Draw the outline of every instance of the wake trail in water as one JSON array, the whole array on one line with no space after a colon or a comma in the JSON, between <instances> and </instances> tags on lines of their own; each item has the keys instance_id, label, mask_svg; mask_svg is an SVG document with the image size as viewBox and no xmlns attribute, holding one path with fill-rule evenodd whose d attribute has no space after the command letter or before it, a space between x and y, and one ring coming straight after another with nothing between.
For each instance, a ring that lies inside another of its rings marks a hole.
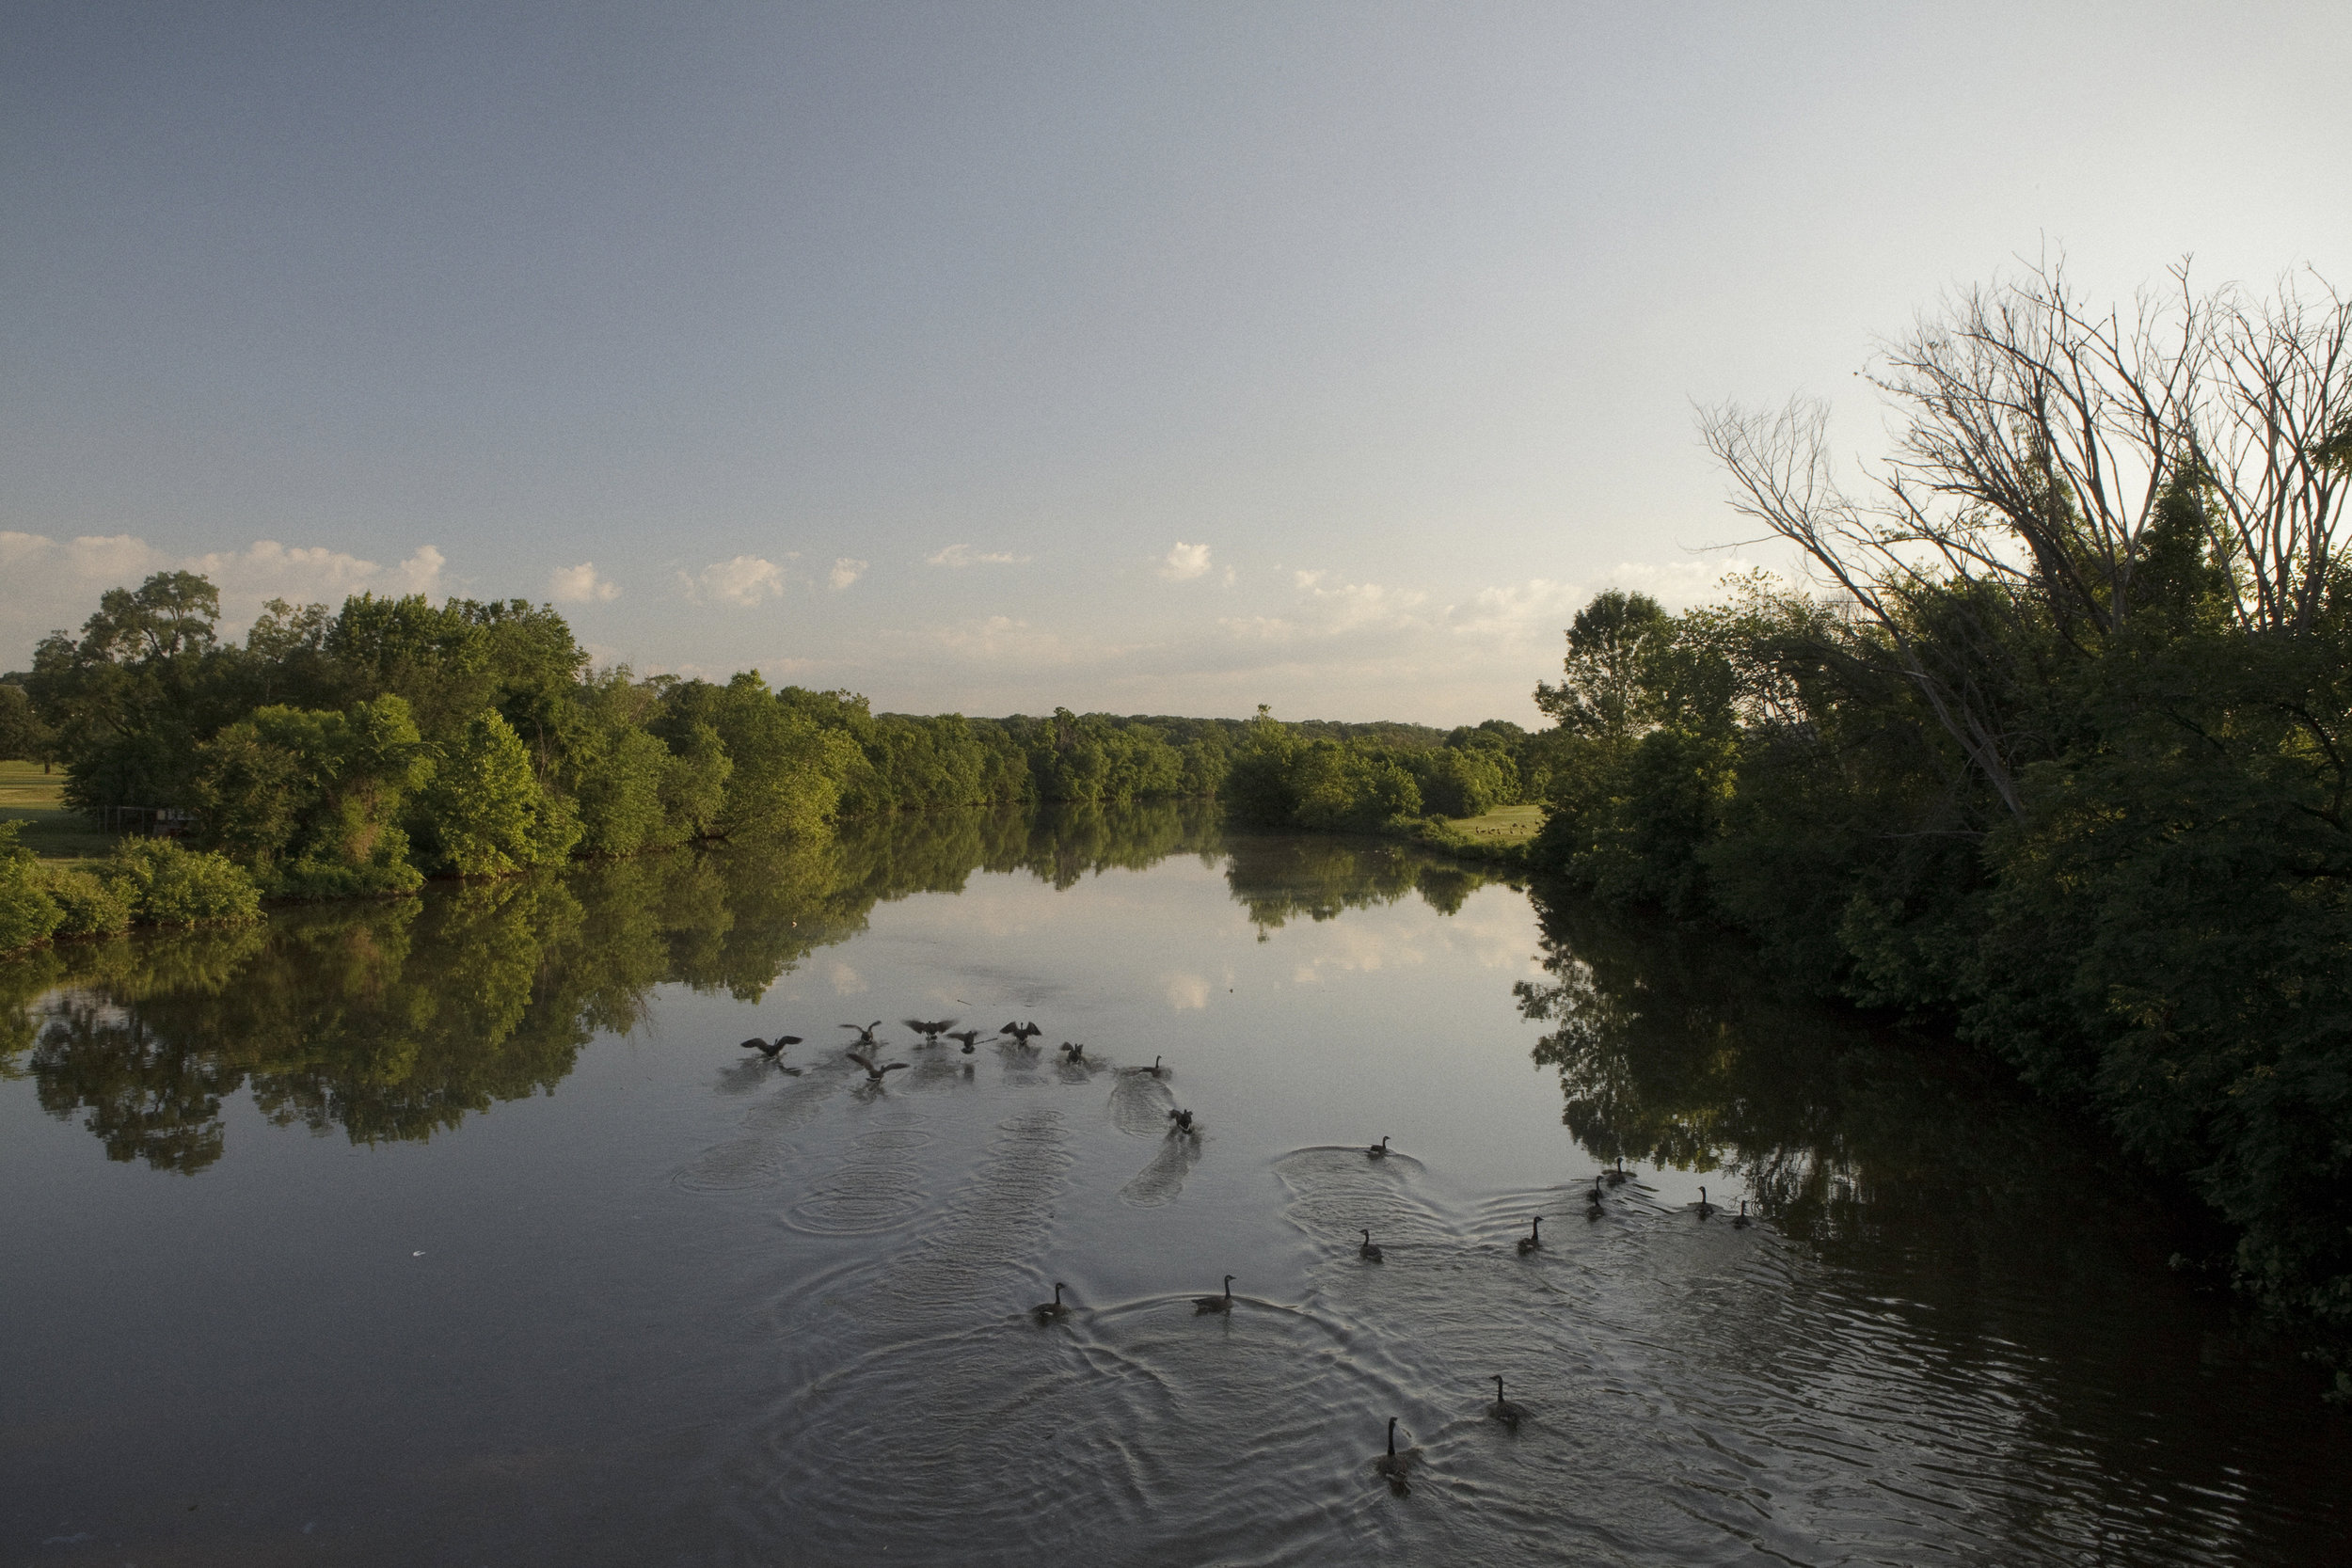
<instances>
[{"instance_id":1,"label":"wake trail in water","mask_svg":"<svg viewBox=\"0 0 2352 1568\"><path fill-rule=\"evenodd\" d=\"M672 1183L686 1191L711 1194L745 1190L780 1180L788 1164L788 1151L778 1136L811 1119L827 1101L853 1081L848 1065L837 1062L802 1069L775 1092L751 1106L738 1121L742 1135L704 1150L672 1173ZM753 1065L761 1075L772 1078L775 1070L764 1061Z\"/></svg>"}]
</instances>

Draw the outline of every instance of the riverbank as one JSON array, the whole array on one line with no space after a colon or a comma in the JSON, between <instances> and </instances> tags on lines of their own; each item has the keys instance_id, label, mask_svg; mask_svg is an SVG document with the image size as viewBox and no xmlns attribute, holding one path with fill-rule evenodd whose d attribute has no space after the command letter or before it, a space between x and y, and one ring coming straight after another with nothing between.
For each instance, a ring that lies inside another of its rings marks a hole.
<instances>
[{"instance_id":1,"label":"riverbank","mask_svg":"<svg viewBox=\"0 0 2352 1568\"><path fill-rule=\"evenodd\" d=\"M62 768L45 771L38 762L0 761L0 820L20 822L18 843L50 864L65 867L94 865L110 852L118 837L89 825L86 819L63 805L62 793L68 775Z\"/></svg>"}]
</instances>

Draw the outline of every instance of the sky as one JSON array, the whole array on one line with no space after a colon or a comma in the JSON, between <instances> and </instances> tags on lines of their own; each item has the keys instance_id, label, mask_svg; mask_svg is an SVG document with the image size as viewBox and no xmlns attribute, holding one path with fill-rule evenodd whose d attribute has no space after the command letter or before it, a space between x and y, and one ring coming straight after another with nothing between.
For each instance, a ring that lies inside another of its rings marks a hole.
<instances>
[{"instance_id":1,"label":"sky","mask_svg":"<svg viewBox=\"0 0 2352 1568\"><path fill-rule=\"evenodd\" d=\"M1749 537L1694 430L1695 406L1822 396L1855 463L1886 450L1891 415L1864 379L1875 347L1950 292L2058 254L2087 294L2123 300L2187 255L2200 282L2265 288L2297 267L2352 286L2352 7L2272 5L1136 5L17 4L0 17L0 669L152 570L204 571L238 631L264 601L408 592L553 602L601 663L864 691L882 711L1163 713L1529 723L1574 610L1608 585L1692 604L1732 570L1794 564Z\"/></svg>"}]
</instances>

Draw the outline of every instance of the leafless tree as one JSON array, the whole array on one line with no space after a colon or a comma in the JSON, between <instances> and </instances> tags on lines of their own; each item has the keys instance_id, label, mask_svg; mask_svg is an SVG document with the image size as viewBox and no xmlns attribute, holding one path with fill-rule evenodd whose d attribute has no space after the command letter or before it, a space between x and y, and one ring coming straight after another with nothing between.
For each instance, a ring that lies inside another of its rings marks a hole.
<instances>
[{"instance_id":1,"label":"leafless tree","mask_svg":"<svg viewBox=\"0 0 2352 1568\"><path fill-rule=\"evenodd\" d=\"M2024 809L2016 783L2020 753L2033 743L2003 708L2004 667L2028 641L2013 634L2030 619L2076 648L2121 630L2134 611L2133 578L2147 559L2151 529L2169 497L2190 493L2201 505L2211 552L2238 570L2238 615L2249 632L2286 631L2309 624L2334 565L2352 457L2352 302L2315 277L2285 280L2272 298L2253 301L2233 287L2199 296L2183 262L2163 293L2142 291L2129 310L2094 311L2071 292L2060 262L1964 292L1884 349L1874 383L1905 417L1901 432L1867 500L1849 496L1836 481L1824 404L1801 398L1768 415L1728 404L1701 412L1704 439L1734 480L1734 506L1791 544L1875 626L1892 657L2011 813ZM1940 614L1926 636L1917 610L1932 599Z\"/></svg>"}]
</instances>

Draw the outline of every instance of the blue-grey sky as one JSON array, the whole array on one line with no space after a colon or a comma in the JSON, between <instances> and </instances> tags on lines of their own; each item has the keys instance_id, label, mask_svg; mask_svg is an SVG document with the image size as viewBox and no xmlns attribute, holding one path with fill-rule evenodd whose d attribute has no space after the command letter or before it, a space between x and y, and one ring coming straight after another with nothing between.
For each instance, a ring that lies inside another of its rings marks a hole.
<instances>
[{"instance_id":1,"label":"blue-grey sky","mask_svg":"<svg viewBox=\"0 0 2352 1568\"><path fill-rule=\"evenodd\" d=\"M1751 551L1692 428L1692 402L1826 394L1852 451L1881 446L1885 417L1854 371L1942 291L2058 249L2092 293L2123 294L2192 251L2200 277L2263 284L2301 264L2352 284L2352 7L2314 6L1287 5L108 5L12 4L0 20L0 666L87 614L102 588L192 562L219 581L232 625L270 595L336 600L358 588L555 600L601 659L864 690L883 709L996 713L1051 708L1524 722L1574 607L1612 582L1687 602Z\"/></svg>"}]
</instances>

